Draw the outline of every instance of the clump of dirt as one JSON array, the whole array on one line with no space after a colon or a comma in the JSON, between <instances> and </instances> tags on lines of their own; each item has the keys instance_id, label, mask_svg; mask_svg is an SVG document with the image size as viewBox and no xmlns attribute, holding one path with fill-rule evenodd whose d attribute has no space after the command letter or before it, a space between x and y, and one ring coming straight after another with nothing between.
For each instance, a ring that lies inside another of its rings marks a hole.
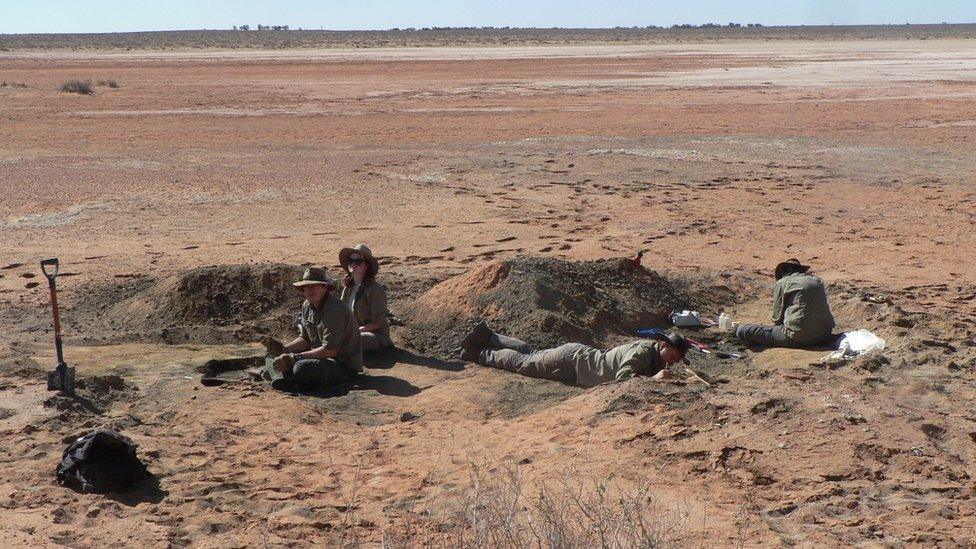
<instances>
[{"instance_id":1,"label":"clump of dirt","mask_svg":"<svg viewBox=\"0 0 976 549\"><path fill-rule=\"evenodd\" d=\"M123 287L115 303L104 292L77 308L81 313L97 313L98 321L118 334L132 333L141 339L159 340L171 343L192 342L219 343L252 338L259 333L287 331L302 301L292 284L301 274L301 267L281 264L259 264L255 265L226 265L201 267L149 282L145 281Z\"/></svg>"},{"instance_id":2,"label":"clump of dirt","mask_svg":"<svg viewBox=\"0 0 976 549\"><path fill-rule=\"evenodd\" d=\"M61 412L57 418L62 421L101 415L116 402L129 402L138 398L138 387L126 381L118 375L102 375L79 378L76 382L75 395L71 396L60 393L53 395L44 402L44 407L53 408Z\"/></svg>"},{"instance_id":3,"label":"clump of dirt","mask_svg":"<svg viewBox=\"0 0 976 549\"><path fill-rule=\"evenodd\" d=\"M0 375L29 380L44 380L47 376L46 370L37 362L31 358L18 356L5 356L0 358Z\"/></svg>"},{"instance_id":4,"label":"clump of dirt","mask_svg":"<svg viewBox=\"0 0 976 549\"><path fill-rule=\"evenodd\" d=\"M436 285L405 309L407 342L420 351L443 358L454 358L459 342L475 323L486 319L493 329L525 340L541 348L572 341L597 345L609 343L615 337L626 336L641 327L662 327L669 324L668 315L673 309L696 308L730 302L733 292L725 287L705 287L682 280L671 279L642 267L635 267L626 260L607 260L583 262L543 258L518 257L514 259L489 263Z\"/></svg>"}]
</instances>

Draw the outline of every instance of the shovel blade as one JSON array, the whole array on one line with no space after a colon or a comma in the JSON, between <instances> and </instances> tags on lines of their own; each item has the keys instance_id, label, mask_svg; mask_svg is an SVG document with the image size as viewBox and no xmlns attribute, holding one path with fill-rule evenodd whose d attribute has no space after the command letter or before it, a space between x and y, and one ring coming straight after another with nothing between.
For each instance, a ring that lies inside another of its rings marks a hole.
<instances>
[{"instance_id":1,"label":"shovel blade","mask_svg":"<svg viewBox=\"0 0 976 549\"><path fill-rule=\"evenodd\" d=\"M76 372L74 367L68 367L62 363L56 370L48 372L47 383L48 381L48 390L57 390L69 395L74 395L75 389L75 382Z\"/></svg>"}]
</instances>

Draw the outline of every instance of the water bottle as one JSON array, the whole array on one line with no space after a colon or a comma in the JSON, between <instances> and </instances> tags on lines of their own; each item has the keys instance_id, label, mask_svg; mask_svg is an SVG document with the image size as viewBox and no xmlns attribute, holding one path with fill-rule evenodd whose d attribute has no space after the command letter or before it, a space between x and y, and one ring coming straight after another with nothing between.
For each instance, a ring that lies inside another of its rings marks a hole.
<instances>
[{"instance_id":1,"label":"water bottle","mask_svg":"<svg viewBox=\"0 0 976 549\"><path fill-rule=\"evenodd\" d=\"M724 331L731 331L731 319L728 315L723 312L719 315L718 322L719 328Z\"/></svg>"}]
</instances>

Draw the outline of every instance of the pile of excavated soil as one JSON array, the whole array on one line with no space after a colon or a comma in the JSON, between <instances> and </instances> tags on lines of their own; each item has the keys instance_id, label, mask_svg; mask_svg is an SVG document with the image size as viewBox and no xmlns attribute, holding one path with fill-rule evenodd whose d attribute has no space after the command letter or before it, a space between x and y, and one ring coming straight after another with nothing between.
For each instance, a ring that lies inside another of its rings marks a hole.
<instances>
[{"instance_id":1,"label":"pile of excavated soil","mask_svg":"<svg viewBox=\"0 0 976 549\"><path fill-rule=\"evenodd\" d=\"M292 283L301 275L301 267L280 264L259 264L255 265L228 265L201 267L152 281L143 280L123 287L116 293L103 291L78 308L80 312L97 313L97 321L120 336L127 334L146 339L178 343L187 341L213 343L252 338L258 333L286 332L302 302Z\"/></svg>"},{"instance_id":2,"label":"pile of excavated soil","mask_svg":"<svg viewBox=\"0 0 976 549\"><path fill-rule=\"evenodd\" d=\"M405 339L409 344L422 352L443 358L454 358L460 341L475 323L485 319L495 331L523 339L541 348L558 345L570 341L599 345L608 344L640 327L663 327L669 325L668 316L673 309L714 307L731 301L735 296L729 287L704 285L686 280L670 279L646 268L634 266L626 260L606 260L582 262L539 258L520 257L515 259L489 263L436 285L405 309L406 328Z\"/></svg>"}]
</instances>

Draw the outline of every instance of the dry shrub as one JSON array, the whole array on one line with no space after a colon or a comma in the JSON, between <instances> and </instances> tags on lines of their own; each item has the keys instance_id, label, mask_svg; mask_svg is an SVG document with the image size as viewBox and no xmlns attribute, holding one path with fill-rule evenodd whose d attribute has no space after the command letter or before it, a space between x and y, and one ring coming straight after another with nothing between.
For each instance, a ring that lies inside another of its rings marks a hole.
<instances>
[{"instance_id":1,"label":"dry shrub","mask_svg":"<svg viewBox=\"0 0 976 549\"><path fill-rule=\"evenodd\" d=\"M90 80L79 80L76 79L63 82L60 87L60 92L73 93L84 95L90 95L94 93L92 89L92 84Z\"/></svg>"},{"instance_id":2,"label":"dry shrub","mask_svg":"<svg viewBox=\"0 0 976 549\"><path fill-rule=\"evenodd\" d=\"M517 464L511 462L492 469L486 464L471 464L469 484L460 496L451 498L453 510L440 514L430 510L431 501L427 501L420 515L429 518L415 523L409 523L397 533L390 531L384 535L383 547L432 546L486 548L654 548L682 546L691 542L687 527L690 510L680 505L666 506L659 504L652 494L649 479L635 487L625 487L612 478L604 478L572 468L558 479L536 483L534 488L526 487L521 469Z\"/></svg>"},{"instance_id":3,"label":"dry shrub","mask_svg":"<svg viewBox=\"0 0 976 549\"><path fill-rule=\"evenodd\" d=\"M119 88L118 82L113 79L106 79L102 80L99 80L97 83L98 86L105 86L110 88L115 89Z\"/></svg>"}]
</instances>

